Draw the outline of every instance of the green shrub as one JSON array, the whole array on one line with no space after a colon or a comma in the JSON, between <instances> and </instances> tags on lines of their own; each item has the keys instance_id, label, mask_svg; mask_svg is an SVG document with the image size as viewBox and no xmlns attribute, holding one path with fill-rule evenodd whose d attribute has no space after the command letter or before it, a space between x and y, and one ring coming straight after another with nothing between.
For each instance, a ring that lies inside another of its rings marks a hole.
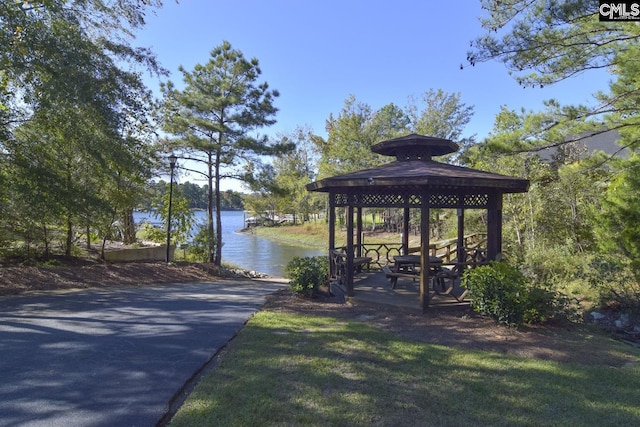
<instances>
[{"instance_id":1,"label":"green shrub","mask_svg":"<svg viewBox=\"0 0 640 427\"><path fill-rule=\"evenodd\" d=\"M566 311L566 307L568 307L568 301L564 296L559 293L554 291L548 286L537 286L530 284L525 291L525 309L523 319L524 323L541 323L546 321L553 317L560 312Z\"/></svg>"},{"instance_id":2,"label":"green shrub","mask_svg":"<svg viewBox=\"0 0 640 427\"><path fill-rule=\"evenodd\" d=\"M316 257L295 257L285 266L285 274L290 280L289 285L293 293L310 296L319 289L320 285L328 285L328 269L329 271L328 257L324 256L318 256Z\"/></svg>"},{"instance_id":3,"label":"green shrub","mask_svg":"<svg viewBox=\"0 0 640 427\"><path fill-rule=\"evenodd\" d=\"M598 298L597 293L590 284L593 273L590 266L594 255L589 253L579 252L568 246L547 246L543 245L527 251L522 264L519 268L531 283L553 284L553 288L562 294L569 295L577 302L586 306L590 306L596 303ZM579 309L579 305L573 304L575 310Z\"/></svg>"},{"instance_id":4,"label":"green shrub","mask_svg":"<svg viewBox=\"0 0 640 427\"><path fill-rule=\"evenodd\" d=\"M519 325L526 323L544 322L566 307L566 301L561 295L545 285L536 285L530 282L518 269L503 262L494 262L489 265L477 267L465 273L462 285L468 289L471 302L472 309L477 312L494 318L497 322L509 325Z\"/></svg>"},{"instance_id":5,"label":"green shrub","mask_svg":"<svg viewBox=\"0 0 640 427\"><path fill-rule=\"evenodd\" d=\"M519 271L504 263L493 263L487 266L481 266L466 272L463 278L462 285L468 289L471 300L471 306L474 311L491 317L500 323L510 324L522 324L524 317L524 306L523 302L526 285L526 279Z\"/></svg>"},{"instance_id":6,"label":"green shrub","mask_svg":"<svg viewBox=\"0 0 640 427\"><path fill-rule=\"evenodd\" d=\"M634 316L640 317L640 283L636 278L628 262L620 257L601 255L592 259L590 266L590 284L597 291L599 299L598 301L599 305L602 309L609 309L630 314Z\"/></svg>"},{"instance_id":7,"label":"green shrub","mask_svg":"<svg viewBox=\"0 0 640 427\"><path fill-rule=\"evenodd\" d=\"M136 237L142 240L149 241L157 243L166 243L166 231L147 222L144 222L141 228L138 232Z\"/></svg>"},{"instance_id":8,"label":"green shrub","mask_svg":"<svg viewBox=\"0 0 640 427\"><path fill-rule=\"evenodd\" d=\"M196 261L207 262L211 259L212 254L214 254L216 249L216 239L215 232L213 236L209 234L209 230L206 224L199 224L191 245L189 253Z\"/></svg>"},{"instance_id":9,"label":"green shrub","mask_svg":"<svg viewBox=\"0 0 640 427\"><path fill-rule=\"evenodd\" d=\"M586 277L589 261L585 253L577 252L574 248L567 246L548 246L542 245L539 247L533 248L527 251L522 262L520 269L529 280L536 281L560 283L563 284L568 283L576 279L583 279ZM584 287L588 286L585 281Z\"/></svg>"}]
</instances>

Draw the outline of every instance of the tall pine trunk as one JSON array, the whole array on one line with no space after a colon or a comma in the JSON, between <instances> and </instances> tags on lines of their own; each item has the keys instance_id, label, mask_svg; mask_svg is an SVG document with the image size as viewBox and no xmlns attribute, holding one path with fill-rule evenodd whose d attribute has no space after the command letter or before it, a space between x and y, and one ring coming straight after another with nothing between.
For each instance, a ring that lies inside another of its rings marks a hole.
<instances>
[{"instance_id":1,"label":"tall pine trunk","mask_svg":"<svg viewBox=\"0 0 640 427\"><path fill-rule=\"evenodd\" d=\"M221 154L219 148L216 154L215 171L215 179L216 185L215 194L216 216L216 229L215 252L215 265L221 265L222 235L221 211L221 207L220 180L220 162Z\"/></svg>"},{"instance_id":2,"label":"tall pine trunk","mask_svg":"<svg viewBox=\"0 0 640 427\"><path fill-rule=\"evenodd\" d=\"M213 153L209 151L208 156L208 205L207 210L208 214L207 218L208 222L208 239L207 246L209 253L209 263L215 263L216 261L213 245L214 243L214 236L213 213L214 200L213 185L214 180L213 173Z\"/></svg>"}]
</instances>

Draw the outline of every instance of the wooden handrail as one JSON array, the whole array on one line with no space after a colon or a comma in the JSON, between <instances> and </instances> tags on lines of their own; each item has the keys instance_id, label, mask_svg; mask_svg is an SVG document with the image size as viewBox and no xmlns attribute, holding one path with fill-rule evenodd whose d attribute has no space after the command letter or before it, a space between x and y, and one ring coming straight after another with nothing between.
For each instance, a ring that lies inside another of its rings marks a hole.
<instances>
[{"instance_id":1,"label":"wooden handrail","mask_svg":"<svg viewBox=\"0 0 640 427\"><path fill-rule=\"evenodd\" d=\"M448 239L441 241L432 243L429 246L430 255L440 257L446 262L450 262L457 257L457 239ZM475 249L480 247L487 242L486 233L473 233L468 235L464 236L464 247ZM418 252L422 249L419 247L412 247L407 252L412 253Z\"/></svg>"},{"instance_id":2,"label":"wooden handrail","mask_svg":"<svg viewBox=\"0 0 640 427\"><path fill-rule=\"evenodd\" d=\"M381 266L393 263L393 256L402 254L402 243L366 243L362 245L362 251L363 255L373 258L372 263ZM457 239L449 239L429 244L429 255L436 256L449 263L456 261L457 255ZM468 249L476 249L482 247L486 242L486 233L474 233L464 236L464 247ZM420 251L421 247L409 247L407 253L415 253Z\"/></svg>"}]
</instances>

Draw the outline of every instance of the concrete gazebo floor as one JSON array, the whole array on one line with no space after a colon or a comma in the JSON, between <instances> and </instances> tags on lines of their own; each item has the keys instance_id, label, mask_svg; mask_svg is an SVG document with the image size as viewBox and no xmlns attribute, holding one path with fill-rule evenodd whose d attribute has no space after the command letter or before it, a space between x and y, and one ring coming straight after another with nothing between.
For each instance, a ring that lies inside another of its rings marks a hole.
<instances>
[{"instance_id":1,"label":"concrete gazebo floor","mask_svg":"<svg viewBox=\"0 0 640 427\"><path fill-rule=\"evenodd\" d=\"M422 308L420 304L419 291L419 281L406 278L399 278L395 289L393 289L389 280L383 272L363 272L354 277L354 296L349 298L356 302L360 301L381 304L410 309L421 312ZM469 306L469 301L458 302L455 298L447 295L435 295L431 300L427 310L432 309L452 308L461 309Z\"/></svg>"}]
</instances>

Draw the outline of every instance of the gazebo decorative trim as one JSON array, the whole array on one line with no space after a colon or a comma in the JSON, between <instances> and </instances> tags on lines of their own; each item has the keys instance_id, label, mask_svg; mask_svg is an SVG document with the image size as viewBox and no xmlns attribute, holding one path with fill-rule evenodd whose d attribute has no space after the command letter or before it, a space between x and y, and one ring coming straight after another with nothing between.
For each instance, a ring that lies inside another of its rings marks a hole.
<instances>
[{"instance_id":1,"label":"gazebo decorative trim","mask_svg":"<svg viewBox=\"0 0 640 427\"><path fill-rule=\"evenodd\" d=\"M395 156L396 160L386 164L354 172L323 179L307 185L308 191L329 192L329 241L330 251L335 245L335 208L347 208L347 266L346 295L353 295L353 258L360 255L361 246L359 241L362 229L362 208L376 207L393 208L404 208L403 250L408 249L408 228L409 208L421 209L421 253L423 266L428 266L429 230L429 208L449 208L458 209L458 235L459 249L463 247L464 209L486 209L488 214L487 241L487 258L494 261L501 251L502 194L507 193L522 193L528 190L529 184L527 180L434 161L431 157L449 154L456 151L459 146L450 140L413 134L379 143L372 147L372 151L384 155ZM422 268L420 279L421 302L425 309L428 305L428 268ZM357 208L357 244L354 252L354 236L353 210Z\"/></svg>"},{"instance_id":2,"label":"gazebo decorative trim","mask_svg":"<svg viewBox=\"0 0 640 427\"><path fill-rule=\"evenodd\" d=\"M412 208L420 208L423 204L423 195L413 192L405 192L405 194L400 194L401 189L396 191L359 194L355 193L332 193L330 196L335 207L346 207L350 205L370 208L374 207L389 208L407 207ZM465 209L474 208L476 209L487 208L489 199L489 194L464 193L455 194L439 193L431 193L429 196L429 206L433 208L440 208Z\"/></svg>"},{"instance_id":3,"label":"gazebo decorative trim","mask_svg":"<svg viewBox=\"0 0 640 427\"><path fill-rule=\"evenodd\" d=\"M323 191L330 192L357 187L359 193L369 188L401 187L405 189L413 188L414 191L425 186L435 189L441 187L449 192L453 189L460 188L472 189L476 192L484 189L493 189L516 190L504 192L526 192L528 188L528 180L520 179L459 166L445 164L430 160L418 160L400 161L396 161L372 168L336 176L311 183L306 186L309 191Z\"/></svg>"}]
</instances>

